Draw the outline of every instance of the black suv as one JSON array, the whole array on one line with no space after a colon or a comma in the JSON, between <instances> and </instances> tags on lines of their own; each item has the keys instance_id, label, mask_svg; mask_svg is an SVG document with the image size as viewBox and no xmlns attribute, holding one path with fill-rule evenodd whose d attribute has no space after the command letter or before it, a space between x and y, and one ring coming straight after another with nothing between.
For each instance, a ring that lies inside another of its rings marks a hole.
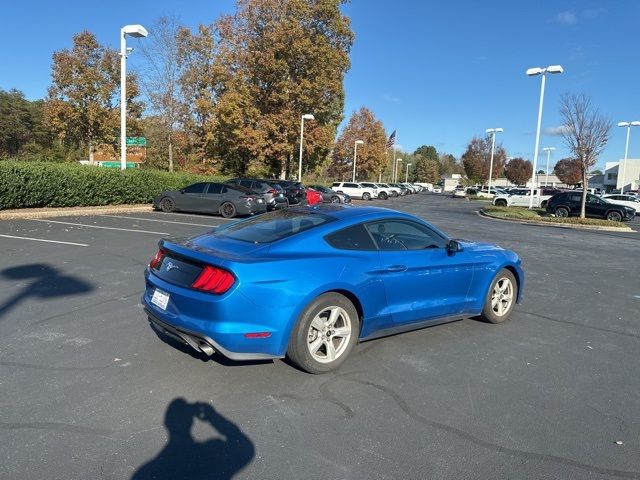
<instances>
[{"instance_id":1,"label":"black suv","mask_svg":"<svg viewBox=\"0 0 640 480\"><path fill-rule=\"evenodd\" d=\"M269 180L269 182L275 183L279 185L284 189L284 193L290 205L306 205L306 190L302 183L288 180Z\"/></svg>"},{"instance_id":2,"label":"black suv","mask_svg":"<svg viewBox=\"0 0 640 480\"><path fill-rule=\"evenodd\" d=\"M587 193L585 208L585 215L588 217L606 219L612 221L627 221L633 219L635 215L635 210L629 207L613 204L595 195ZM582 192L562 192L555 195L549 199L546 207L546 211L559 217L580 216Z\"/></svg>"}]
</instances>

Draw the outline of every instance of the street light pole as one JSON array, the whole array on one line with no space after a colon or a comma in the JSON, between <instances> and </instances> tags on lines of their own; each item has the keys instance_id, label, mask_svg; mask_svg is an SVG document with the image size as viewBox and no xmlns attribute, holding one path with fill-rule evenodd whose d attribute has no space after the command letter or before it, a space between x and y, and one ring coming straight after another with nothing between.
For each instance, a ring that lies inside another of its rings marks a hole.
<instances>
[{"instance_id":1,"label":"street light pole","mask_svg":"<svg viewBox=\"0 0 640 480\"><path fill-rule=\"evenodd\" d=\"M536 178L537 156L538 158L541 123L543 108L545 86L547 73L555 74L558 73L563 73L563 68L559 65L555 65L544 68L537 67L528 69L525 73L529 76L543 75L542 76L537 124L535 145L534 152L534 161L531 182L529 209L533 209L533 197Z\"/></svg>"},{"instance_id":2,"label":"street light pole","mask_svg":"<svg viewBox=\"0 0 640 480\"><path fill-rule=\"evenodd\" d=\"M303 150L304 128L304 120L313 120L316 118L311 114L305 114L301 116L300 140L299 157L298 175L297 180L298 182L302 182L302 162Z\"/></svg>"},{"instance_id":3,"label":"street light pole","mask_svg":"<svg viewBox=\"0 0 640 480\"><path fill-rule=\"evenodd\" d=\"M129 35L133 37L140 38L146 37L148 34L147 30L141 25L126 25L120 29L120 118L120 150L121 170L126 170L126 114L127 110L126 95L126 59L132 50L127 49L126 44L126 36Z\"/></svg>"},{"instance_id":4,"label":"street light pole","mask_svg":"<svg viewBox=\"0 0 640 480\"><path fill-rule=\"evenodd\" d=\"M486 134L487 133L492 135L492 147L491 152L490 165L488 185L488 192L487 190L488 195L491 195L491 190L490 192L491 187L492 175L493 165L495 146L495 141L496 133L502 133L504 128L492 128L486 130Z\"/></svg>"},{"instance_id":5,"label":"street light pole","mask_svg":"<svg viewBox=\"0 0 640 480\"><path fill-rule=\"evenodd\" d=\"M548 186L548 174L550 159L551 152L555 150L557 148L553 147L547 147L543 148L543 151L546 151L548 155L547 158L547 163L545 173L545 187Z\"/></svg>"},{"instance_id":6,"label":"street light pole","mask_svg":"<svg viewBox=\"0 0 640 480\"><path fill-rule=\"evenodd\" d=\"M395 174L393 182L396 183L397 183L398 163L403 161L403 159L401 158L397 159L396 158L395 165Z\"/></svg>"},{"instance_id":7,"label":"street light pole","mask_svg":"<svg viewBox=\"0 0 640 480\"><path fill-rule=\"evenodd\" d=\"M409 163L406 166L406 172L405 179L405 183L408 183L408 175L409 167L413 164Z\"/></svg>"},{"instance_id":8,"label":"street light pole","mask_svg":"<svg viewBox=\"0 0 640 480\"><path fill-rule=\"evenodd\" d=\"M627 132L626 139L624 160L622 166L622 173L621 177L622 183L620 193L624 195L625 179L625 175L626 165L628 157L628 150L630 138L630 130L632 126L640 126L640 121L635 121L631 122L619 122L618 125L620 127L627 127Z\"/></svg>"},{"instance_id":9,"label":"street light pole","mask_svg":"<svg viewBox=\"0 0 640 480\"><path fill-rule=\"evenodd\" d=\"M356 175L356 171L357 151L357 146L365 143L361 140L356 140L354 143L354 154L353 167L352 182L355 183Z\"/></svg>"}]
</instances>

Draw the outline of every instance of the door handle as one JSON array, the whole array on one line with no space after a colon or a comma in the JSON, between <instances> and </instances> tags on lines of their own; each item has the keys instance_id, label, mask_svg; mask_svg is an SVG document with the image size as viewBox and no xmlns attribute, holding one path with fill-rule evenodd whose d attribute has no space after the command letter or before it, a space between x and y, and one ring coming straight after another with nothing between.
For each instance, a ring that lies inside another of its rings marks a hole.
<instances>
[{"instance_id":1,"label":"door handle","mask_svg":"<svg viewBox=\"0 0 640 480\"><path fill-rule=\"evenodd\" d=\"M405 265L390 265L392 266L387 266L386 269L387 272L402 272L407 270L407 266Z\"/></svg>"}]
</instances>

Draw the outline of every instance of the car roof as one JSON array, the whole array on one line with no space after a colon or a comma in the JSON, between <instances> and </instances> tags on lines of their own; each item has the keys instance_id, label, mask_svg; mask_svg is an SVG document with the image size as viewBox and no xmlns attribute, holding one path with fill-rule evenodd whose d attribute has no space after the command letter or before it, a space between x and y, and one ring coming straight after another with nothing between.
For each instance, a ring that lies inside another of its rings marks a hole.
<instances>
[{"instance_id":1,"label":"car roof","mask_svg":"<svg viewBox=\"0 0 640 480\"><path fill-rule=\"evenodd\" d=\"M337 219L344 220L351 218L360 217L372 218L377 217L400 216L408 218L414 218L412 215L386 208L369 206L354 206L347 204L320 204L312 206L302 206L290 207L290 210L298 212L305 212L310 214L315 213L321 213L332 216Z\"/></svg>"}]
</instances>

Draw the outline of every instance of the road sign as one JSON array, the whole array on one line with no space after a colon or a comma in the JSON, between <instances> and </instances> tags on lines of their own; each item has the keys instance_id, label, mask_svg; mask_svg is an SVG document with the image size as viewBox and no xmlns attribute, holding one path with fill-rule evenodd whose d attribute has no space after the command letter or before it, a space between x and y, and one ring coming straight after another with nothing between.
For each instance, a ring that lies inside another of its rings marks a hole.
<instances>
[{"instance_id":1,"label":"road sign","mask_svg":"<svg viewBox=\"0 0 640 480\"><path fill-rule=\"evenodd\" d=\"M118 161L101 161L103 162L99 162L99 166L107 168L120 169L122 164ZM136 168L137 164L133 162L128 162L127 161L126 166L127 169L132 168Z\"/></svg>"},{"instance_id":2,"label":"road sign","mask_svg":"<svg viewBox=\"0 0 640 480\"><path fill-rule=\"evenodd\" d=\"M137 146L146 147L146 138L144 137L127 137L126 140L126 145L127 147L132 146Z\"/></svg>"}]
</instances>

